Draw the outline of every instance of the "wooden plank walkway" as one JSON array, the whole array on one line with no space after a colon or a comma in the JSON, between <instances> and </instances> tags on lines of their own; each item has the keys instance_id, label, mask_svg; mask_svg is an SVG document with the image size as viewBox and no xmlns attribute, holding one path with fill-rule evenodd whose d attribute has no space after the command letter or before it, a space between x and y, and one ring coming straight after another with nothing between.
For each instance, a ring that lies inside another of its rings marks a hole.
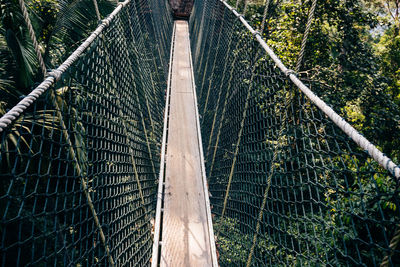
<instances>
[{"instance_id":1,"label":"wooden plank walkway","mask_svg":"<svg viewBox=\"0 0 400 267\"><path fill-rule=\"evenodd\" d=\"M204 172L204 166L200 144L201 137L199 129L196 98L194 92L193 73L191 61L188 25L187 21L175 21L175 35L173 56L172 61L169 121L165 171L164 203L161 239L161 254L160 265L173 267L180 266L216 266L215 247L210 215L207 191Z\"/></svg>"}]
</instances>

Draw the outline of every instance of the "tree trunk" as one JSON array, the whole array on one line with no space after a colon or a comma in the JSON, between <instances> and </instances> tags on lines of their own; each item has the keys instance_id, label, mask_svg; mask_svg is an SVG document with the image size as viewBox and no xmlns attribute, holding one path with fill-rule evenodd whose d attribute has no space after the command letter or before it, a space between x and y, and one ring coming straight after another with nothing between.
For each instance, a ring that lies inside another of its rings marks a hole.
<instances>
[{"instance_id":1,"label":"tree trunk","mask_svg":"<svg viewBox=\"0 0 400 267\"><path fill-rule=\"evenodd\" d=\"M174 16L178 18L188 18L190 15L193 5L194 0L169 0Z\"/></svg>"}]
</instances>

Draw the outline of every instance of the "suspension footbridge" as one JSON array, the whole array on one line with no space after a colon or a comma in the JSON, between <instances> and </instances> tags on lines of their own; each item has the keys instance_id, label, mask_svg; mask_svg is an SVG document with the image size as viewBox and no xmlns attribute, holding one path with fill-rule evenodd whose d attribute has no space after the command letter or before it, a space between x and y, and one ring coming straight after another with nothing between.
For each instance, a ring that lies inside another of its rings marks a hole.
<instances>
[{"instance_id":1,"label":"suspension footbridge","mask_svg":"<svg viewBox=\"0 0 400 267\"><path fill-rule=\"evenodd\" d=\"M164 186L161 190L158 208L163 207L163 213L158 213L157 219L162 216L162 221L156 224L156 237L153 252L153 263L158 261L158 245L161 250L160 260L161 266L217 266L214 236L206 182L203 155L201 147L201 136L200 132L192 66L191 61L188 25L186 21L176 21L172 43L172 59L170 63L170 83L168 97L169 106L167 110L165 127L168 131L165 155L165 165ZM162 227L162 240L159 233Z\"/></svg>"},{"instance_id":2,"label":"suspension footbridge","mask_svg":"<svg viewBox=\"0 0 400 267\"><path fill-rule=\"evenodd\" d=\"M0 266L322 266L396 266L400 264L400 214L399 167L336 113L335 109L313 92L317 82L301 80L297 74L301 66L302 52L295 70L288 69L263 39L264 23L254 30L239 11L246 14L247 2L234 8L222 0L196 1L189 21L173 20L168 3L162 0L129 0L118 3L111 15L99 21L99 26L57 69L49 70L42 64L45 80L0 118L0 215ZM305 47L316 2L314 0L304 36ZM266 1L263 22L267 19L270 0Z\"/></svg>"}]
</instances>

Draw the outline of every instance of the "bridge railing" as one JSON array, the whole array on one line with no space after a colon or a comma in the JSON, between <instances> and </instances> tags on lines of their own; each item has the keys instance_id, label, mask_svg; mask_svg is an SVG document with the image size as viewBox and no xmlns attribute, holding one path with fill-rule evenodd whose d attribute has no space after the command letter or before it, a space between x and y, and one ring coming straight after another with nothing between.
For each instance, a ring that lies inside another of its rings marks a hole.
<instances>
[{"instance_id":1,"label":"bridge railing","mask_svg":"<svg viewBox=\"0 0 400 267\"><path fill-rule=\"evenodd\" d=\"M0 149L0 260L0 266L96 266L149 265L152 248L152 219L156 203L156 193L166 80L167 61L172 30L172 20L165 1L128 0L120 4L109 17L102 21L96 31L56 70L16 106L0 119L1 134Z\"/></svg>"},{"instance_id":2,"label":"bridge railing","mask_svg":"<svg viewBox=\"0 0 400 267\"><path fill-rule=\"evenodd\" d=\"M217 247L220 266L341 266L346 265L381 266L394 266L399 264L400 252L399 168L341 118L309 89L316 87L318 83L303 84L294 73L286 68L262 39L235 10L223 1L211 0L203 2L196 1L190 24L203 143L210 194L211 208L214 218Z\"/></svg>"}]
</instances>

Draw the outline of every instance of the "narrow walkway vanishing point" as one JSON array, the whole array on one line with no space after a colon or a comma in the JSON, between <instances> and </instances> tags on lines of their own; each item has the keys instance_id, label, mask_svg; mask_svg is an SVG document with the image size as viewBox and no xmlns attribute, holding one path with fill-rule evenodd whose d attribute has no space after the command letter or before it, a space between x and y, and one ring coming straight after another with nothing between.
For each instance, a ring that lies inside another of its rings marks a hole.
<instances>
[{"instance_id":1,"label":"narrow walkway vanishing point","mask_svg":"<svg viewBox=\"0 0 400 267\"><path fill-rule=\"evenodd\" d=\"M161 247L161 255L159 261L161 266L217 266L215 252L214 236L212 227L210 210L205 179L204 163L201 146L201 138L198 119L197 102L195 94L193 71L191 61L188 25L187 21L175 21L175 32L173 40L172 62L170 62L170 105L168 119L168 136L166 150L165 181L163 199L163 213Z\"/></svg>"},{"instance_id":2,"label":"narrow walkway vanishing point","mask_svg":"<svg viewBox=\"0 0 400 267\"><path fill-rule=\"evenodd\" d=\"M330 90L331 85L312 79L303 82L297 72L287 68L264 39L263 23L256 31L246 19L247 0L236 9L223 0L196 1L189 21L174 21L166 0L126 0L118 5L70 56L54 70L42 69L49 75L26 96L16 95L8 103L0 105L6 113L0 119L0 267L17 266L108 266L113 267L156 266L400 266L400 167L354 128L327 103L315 93ZM273 1L265 1L263 22L273 17L267 6ZM19 0L27 23L30 16L24 0ZM304 32L302 47L308 42ZM302 55L296 69L301 69ZM309 9L309 22L314 13Z\"/></svg>"}]
</instances>

